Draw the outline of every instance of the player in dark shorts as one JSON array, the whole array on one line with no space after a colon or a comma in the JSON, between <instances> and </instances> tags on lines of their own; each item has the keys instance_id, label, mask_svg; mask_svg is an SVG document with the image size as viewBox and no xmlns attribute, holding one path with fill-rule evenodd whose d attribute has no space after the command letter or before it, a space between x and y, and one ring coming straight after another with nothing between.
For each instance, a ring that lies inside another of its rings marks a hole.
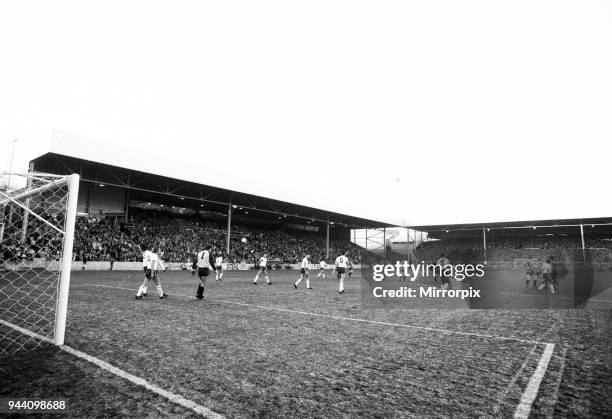
<instances>
[{"instance_id":1,"label":"player in dark shorts","mask_svg":"<svg viewBox=\"0 0 612 419\"><path fill-rule=\"evenodd\" d=\"M525 266L526 272L526 286L528 289L531 281L532 284L532 288L537 288L537 268L534 263L530 260L528 260Z\"/></svg>"},{"instance_id":2,"label":"player in dark shorts","mask_svg":"<svg viewBox=\"0 0 612 419\"><path fill-rule=\"evenodd\" d=\"M552 289L553 293L557 293L559 289L559 284L557 278L559 273L559 269L558 264L556 264L554 260L554 256L550 256L551 274L550 274Z\"/></svg>"},{"instance_id":3,"label":"player in dark shorts","mask_svg":"<svg viewBox=\"0 0 612 419\"><path fill-rule=\"evenodd\" d=\"M214 265L214 261L211 253L212 245L206 245L204 250L198 253L197 260L197 272L200 283L197 288L196 297L197 299L202 300L205 286L208 277Z\"/></svg>"}]
</instances>

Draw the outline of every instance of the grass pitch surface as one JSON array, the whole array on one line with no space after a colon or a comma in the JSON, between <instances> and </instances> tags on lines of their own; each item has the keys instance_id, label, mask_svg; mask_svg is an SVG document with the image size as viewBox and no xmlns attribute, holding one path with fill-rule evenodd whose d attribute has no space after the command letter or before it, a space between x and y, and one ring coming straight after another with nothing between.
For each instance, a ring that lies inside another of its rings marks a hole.
<instances>
[{"instance_id":1,"label":"grass pitch surface","mask_svg":"<svg viewBox=\"0 0 612 419\"><path fill-rule=\"evenodd\" d=\"M197 280L186 272L163 272L160 279L169 299L160 300L151 286L144 300L133 300L142 279L141 272L82 272L72 274L66 344L228 417L434 417L513 416L548 343L556 345L532 407L533 416L610 416L612 407L609 395L612 389L611 310L500 310L390 309L364 304L360 273L346 281L346 294L338 295L336 278L312 279L312 290L306 290L304 281L296 291L292 284L300 274L293 271L276 271L269 273L274 285L267 286L263 277L256 286L252 285L253 272L226 272L222 283L210 279L202 302L195 299ZM64 352L49 347L3 356L0 368L1 397L49 397L61 395L70 399L71 416L189 416L194 413Z\"/></svg>"}]
</instances>

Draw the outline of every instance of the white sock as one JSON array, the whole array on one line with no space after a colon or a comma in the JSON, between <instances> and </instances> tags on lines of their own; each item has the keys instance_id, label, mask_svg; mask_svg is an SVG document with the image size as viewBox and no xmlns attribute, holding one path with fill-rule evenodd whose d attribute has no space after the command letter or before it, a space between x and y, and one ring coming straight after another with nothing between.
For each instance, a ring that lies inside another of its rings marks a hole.
<instances>
[{"instance_id":1,"label":"white sock","mask_svg":"<svg viewBox=\"0 0 612 419\"><path fill-rule=\"evenodd\" d=\"M295 283L296 286L300 284L302 280L302 277L300 277Z\"/></svg>"},{"instance_id":2,"label":"white sock","mask_svg":"<svg viewBox=\"0 0 612 419\"><path fill-rule=\"evenodd\" d=\"M269 283L270 283L269 278L268 276L264 277L266 278L266 282Z\"/></svg>"},{"instance_id":3,"label":"white sock","mask_svg":"<svg viewBox=\"0 0 612 419\"><path fill-rule=\"evenodd\" d=\"M143 293L144 289L145 288L141 285L138 290L137 292L137 296L140 297Z\"/></svg>"},{"instance_id":4,"label":"white sock","mask_svg":"<svg viewBox=\"0 0 612 419\"><path fill-rule=\"evenodd\" d=\"M306 284L307 288L310 288L310 285L308 277L306 280Z\"/></svg>"},{"instance_id":5,"label":"white sock","mask_svg":"<svg viewBox=\"0 0 612 419\"><path fill-rule=\"evenodd\" d=\"M157 285L156 288L157 292L159 297L162 297L163 295L163 291L161 285Z\"/></svg>"}]
</instances>

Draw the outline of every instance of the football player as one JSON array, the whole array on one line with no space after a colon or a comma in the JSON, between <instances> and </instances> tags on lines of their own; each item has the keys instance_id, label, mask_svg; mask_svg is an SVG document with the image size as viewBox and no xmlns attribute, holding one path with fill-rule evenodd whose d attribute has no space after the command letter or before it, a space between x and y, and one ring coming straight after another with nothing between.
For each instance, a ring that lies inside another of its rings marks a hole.
<instances>
[{"instance_id":1,"label":"football player","mask_svg":"<svg viewBox=\"0 0 612 419\"><path fill-rule=\"evenodd\" d=\"M265 276L266 282L269 286L273 283L269 280L269 278L267 274L267 254L264 253L262 257L260 258L259 263L259 269L253 282L253 285L256 285L259 278L260 274L263 274Z\"/></svg>"},{"instance_id":2,"label":"football player","mask_svg":"<svg viewBox=\"0 0 612 419\"><path fill-rule=\"evenodd\" d=\"M345 292L344 287L344 278L346 271L347 266L349 262L347 257L345 255L346 252L343 251L340 256L337 257L335 261L335 269L337 277L339 281L339 293L342 294Z\"/></svg>"},{"instance_id":3,"label":"football player","mask_svg":"<svg viewBox=\"0 0 612 419\"><path fill-rule=\"evenodd\" d=\"M322 274L324 280L326 279L325 272L326 267L326 263L325 260L321 260L319 264L319 272L317 276L318 279Z\"/></svg>"},{"instance_id":4,"label":"football player","mask_svg":"<svg viewBox=\"0 0 612 419\"><path fill-rule=\"evenodd\" d=\"M148 280L151 280L155 283L157 292L160 299L167 298L167 294L163 292L162 288L161 283L158 277L158 268L166 270L166 268L163 263L159 258L157 254L157 248L154 248L149 258L145 275L145 282L141 286L137 292L136 299L141 299L143 294L146 289L148 285Z\"/></svg>"},{"instance_id":5,"label":"football player","mask_svg":"<svg viewBox=\"0 0 612 419\"><path fill-rule=\"evenodd\" d=\"M222 281L223 273L223 265L222 267L223 260L223 256L220 254L215 260L215 266L216 280L218 281Z\"/></svg>"},{"instance_id":6,"label":"football player","mask_svg":"<svg viewBox=\"0 0 612 419\"><path fill-rule=\"evenodd\" d=\"M211 251L212 247L211 245L206 245L204 250L198 253L197 258L197 267L198 277L200 281L197 288L196 297L198 300L202 300L205 286L206 282L211 270L214 265L214 262Z\"/></svg>"},{"instance_id":7,"label":"football player","mask_svg":"<svg viewBox=\"0 0 612 419\"><path fill-rule=\"evenodd\" d=\"M301 281L305 278L306 280L306 288L308 289L312 289L310 286L309 277L310 279L309 271L309 267L310 263L309 260L310 256L308 253L303 259L301 263L300 273L300 277L294 284L294 288L297 289Z\"/></svg>"},{"instance_id":8,"label":"football player","mask_svg":"<svg viewBox=\"0 0 612 419\"><path fill-rule=\"evenodd\" d=\"M151 255L152 254L150 250L148 250L148 246L145 246L145 249L142 255L143 271L144 276L145 276L142 284L140 288L142 288L142 296L147 296L147 292L149 280L146 275Z\"/></svg>"}]
</instances>

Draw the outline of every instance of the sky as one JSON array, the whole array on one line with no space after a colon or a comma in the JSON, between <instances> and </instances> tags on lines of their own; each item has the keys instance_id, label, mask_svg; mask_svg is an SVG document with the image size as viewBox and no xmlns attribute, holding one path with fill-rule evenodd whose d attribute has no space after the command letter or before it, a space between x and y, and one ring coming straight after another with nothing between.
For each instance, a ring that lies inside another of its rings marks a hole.
<instances>
[{"instance_id":1,"label":"sky","mask_svg":"<svg viewBox=\"0 0 612 419\"><path fill-rule=\"evenodd\" d=\"M612 2L602 1L336 1L130 2L34 1L0 2L0 162L6 170L10 141L18 138L14 170L25 171L28 160L46 150L53 129L227 172L342 202L349 199L369 214L376 212L409 225L600 217L611 216L610 157L612 135Z\"/></svg>"}]
</instances>

